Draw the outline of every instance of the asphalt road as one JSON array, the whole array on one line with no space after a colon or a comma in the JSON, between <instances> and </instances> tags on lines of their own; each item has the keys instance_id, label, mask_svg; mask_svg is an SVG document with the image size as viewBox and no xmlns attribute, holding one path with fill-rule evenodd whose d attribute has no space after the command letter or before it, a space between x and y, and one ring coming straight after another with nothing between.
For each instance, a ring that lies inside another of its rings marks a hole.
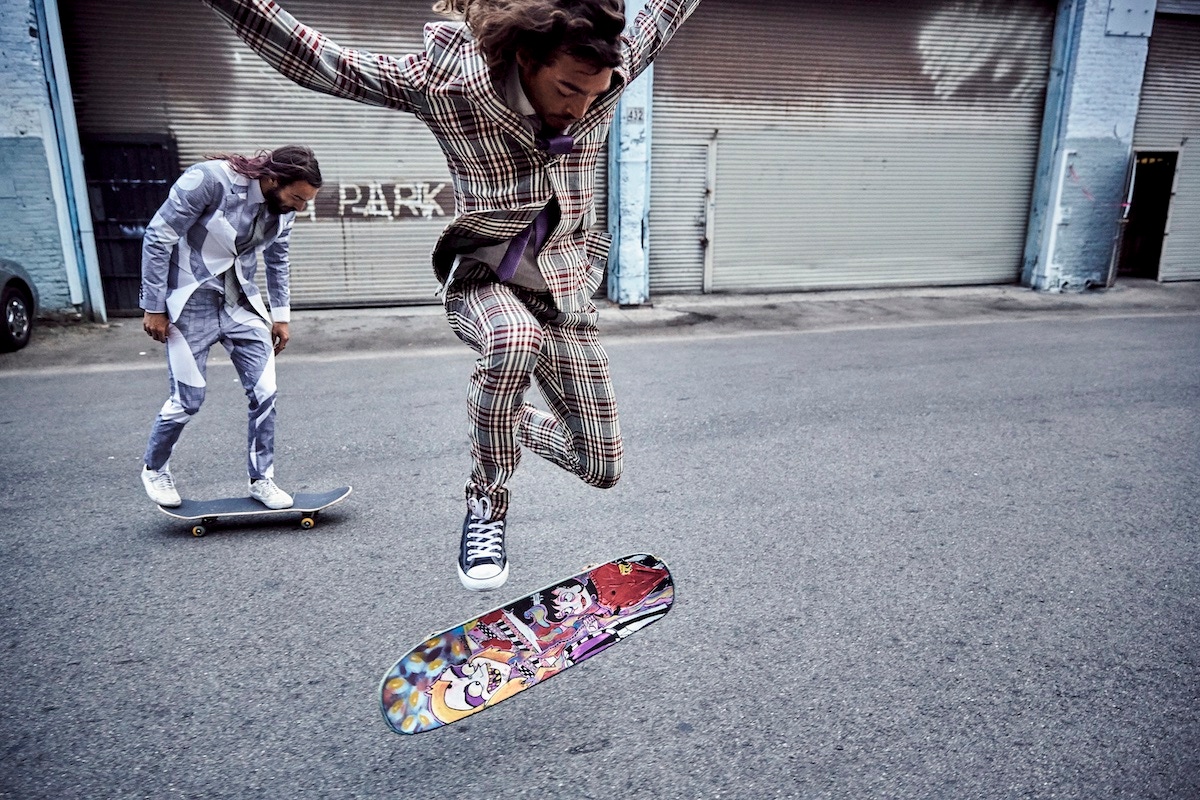
<instances>
[{"instance_id":1,"label":"asphalt road","mask_svg":"<svg viewBox=\"0 0 1200 800\"><path fill-rule=\"evenodd\" d=\"M464 592L454 574L462 483L468 468L462 396L472 357L465 348L435 346L353 353L332 348L280 363L279 483L294 491L353 484L355 493L307 532L288 524L225 526L198 540L146 501L137 474L149 424L166 394L165 370L151 362L0 369L0 797L901 798L1192 798L1200 796L1200 323L1195 309L1151 313L1102 313L970 316L835 326L733 325L614 336L609 348L627 442L626 475L614 490L592 490L530 456L512 486L509 585L487 596ZM632 552L654 552L671 564L679 594L672 614L617 647L476 717L416 738L389 733L378 712L377 682L393 660L426 635L596 561ZM214 352L209 401L184 435L172 465L184 495L215 496L243 490L244 400L226 358Z\"/></svg>"}]
</instances>

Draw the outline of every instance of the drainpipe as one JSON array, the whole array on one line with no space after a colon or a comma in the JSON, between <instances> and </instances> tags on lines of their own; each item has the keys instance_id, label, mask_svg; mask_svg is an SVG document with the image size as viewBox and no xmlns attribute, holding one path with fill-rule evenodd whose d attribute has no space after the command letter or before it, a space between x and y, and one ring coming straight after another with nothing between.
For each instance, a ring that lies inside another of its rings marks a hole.
<instances>
[{"instance_id":1,"label":"drainpipe","mask_svg":"<svg viewBox=\"0 0 1200 800\"><path fill-rule=\"evenodd\" d=\"M43 149L45 153L51 181L51 186L62 253L66 270L70 304L78 311L84 304L82 277L83 273L83 254L75 234L74 209L68 195L61 156L62 148L60 139L57 135L58 127L53 111L44 106L40 111L43 136ZM50 131L55 133L54 142L50 142Z\"/></svg>"},{"instance_id":2,"label":"drainpipe","mask_svg":"<svg viewBox=\"0 0 1200 800\"><path fill-rule=\"evenodd\" d=\"M649 209L651 108L653 69L652 65L627 87L619 103L610 135L609 223L613 241L610 255L608 293L609 299L625 307L649 304L649 270L648 217ZM631 0L627 4L627 16L632 21L645 5L645 0Z\"/></svg>"},{"instance_id":3,"label":"drainpipe","mask_svg":"<svg viewBox=\"0 0 1200 800\"><path fill-rule=\"evenodd\" d=\"M41 46L52 108L58 169L51 167L52 182L60 212L60 228L64 222L68 224L75 257L67 260L72 303L82 305L85 315L98 322L107 322L107 313L104 299L79 139L66 60L57 0L35 0ZM67 220L61 220L63 207L67 213Z\"/></svg>"}]
</instances>

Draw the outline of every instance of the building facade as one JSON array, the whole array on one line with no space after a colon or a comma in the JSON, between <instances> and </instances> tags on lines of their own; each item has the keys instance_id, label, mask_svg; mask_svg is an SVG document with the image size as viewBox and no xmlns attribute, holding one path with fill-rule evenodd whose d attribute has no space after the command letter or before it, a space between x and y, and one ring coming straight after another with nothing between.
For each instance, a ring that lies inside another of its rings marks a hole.
<instances>
[{"instance_id":1,"label":"building facade","mask_svg":"<svg viewBox=\"0 0 1200 800\"><path fill-rule=\"evenodd\" d=\"M610 139L611 158L598 177L600 222L615 234L607 295L632 306L668 293L796 291L841 288L1021 283L1048 292L1104 288L1127 275L1165 280L1200 280L1200 159L1195 154L1200 115L1200 0L1129 2L1089 0L845 0L707 0L624 100ZM51 305L93 315L136 313L141 232L181 168L212 153L247 152L297 141L315 148L327 180L318 202L298 223L293 241L293 303L298 307L436 303L429 253L454 205L438 145L420 123L406 115L318 95L287 82L255 57L202 4L120 0L0 0L7 102L19 111L0 125L0 240L10 257L29 265ZM288 0L288 11L345 45L394 54L418 50L432 1ZM628 0L630 14L645 0Z\"/></svg>"},{"instance_id":2,"label":"building facade","mask_svg":"<svg viewBox=\"0 0 1200 800\"><path fill-rule=\"evenodd\" d=\"M1160 7L1191 11L1187 14L1159 14L1149 46L1140 104L1133 139L1134 157L1128 204L1121 218L1124 232L1118 266L1123 273L1164 280L1200 280L1200 3L1160 3Z\"/></svg>"},{"instance_id":3,"label":"building facade","mask_svg":"<svg viewBox=\"0 0 1200 800\"><path fill-rule=\"evenodd\" d=\"M90 286L100 287L95 273L89 281L87 253L91 229L85 214L79 215L71 193L77 188L69 161L72 143L78 140L71 126L69 92L66 105L58 101L58 79L66 77L57 18L42 5L24 0L0 0L0 96L5 112L0 117L0 257L24 265L38 287L43 312L49 315L73 315L81 313L103 320L105 313L104 304L88 291Z\"/></svg>"}]
</instances>

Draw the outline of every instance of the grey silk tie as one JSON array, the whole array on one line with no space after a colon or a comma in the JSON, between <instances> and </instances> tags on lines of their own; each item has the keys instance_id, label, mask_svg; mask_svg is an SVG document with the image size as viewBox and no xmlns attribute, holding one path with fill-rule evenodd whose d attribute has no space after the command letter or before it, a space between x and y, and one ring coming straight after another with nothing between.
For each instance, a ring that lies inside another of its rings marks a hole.
<instances>
[{"instance_id":1,"label":"grey silk tie","mask_svg":"<svg viewBox=\"0 0 1200 800\"><path fill-rule=\"evenodd\" d=\"M236 258L234 262L224 273L225 291L225 305L227 309L231 310L238 305L241 290L236 273L238 269L238 263Z\"/></svg>"}]
</instances>

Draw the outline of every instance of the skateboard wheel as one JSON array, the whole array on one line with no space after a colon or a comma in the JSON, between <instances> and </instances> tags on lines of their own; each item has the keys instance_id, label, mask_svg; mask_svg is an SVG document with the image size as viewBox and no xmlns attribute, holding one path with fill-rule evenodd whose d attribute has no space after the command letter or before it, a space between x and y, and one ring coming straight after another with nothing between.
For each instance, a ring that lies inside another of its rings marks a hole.
<instances>
[{"instance_id":1,"label":"skateboard wheel","mask_svg":"<svg viewBox=\"0 0 1200 800\"><path fill-rule=\"evenodd\" d=\"M202 537L207 533L206 528L202 525L196 525L191 528L191 534L195 537Z\"/></svg>"},{"instance_id":2,"label":"skateboard wheel","mask_svg":"<svg viewBox=\"0 0 1200 800\"><path fill-rule=\"evenodd\" d=\"M302 529L307 530L311 529L315 526L316 522L314 518L309 516L306 516L302 518L300 525Z\"/></svg>"}]
</instances>

